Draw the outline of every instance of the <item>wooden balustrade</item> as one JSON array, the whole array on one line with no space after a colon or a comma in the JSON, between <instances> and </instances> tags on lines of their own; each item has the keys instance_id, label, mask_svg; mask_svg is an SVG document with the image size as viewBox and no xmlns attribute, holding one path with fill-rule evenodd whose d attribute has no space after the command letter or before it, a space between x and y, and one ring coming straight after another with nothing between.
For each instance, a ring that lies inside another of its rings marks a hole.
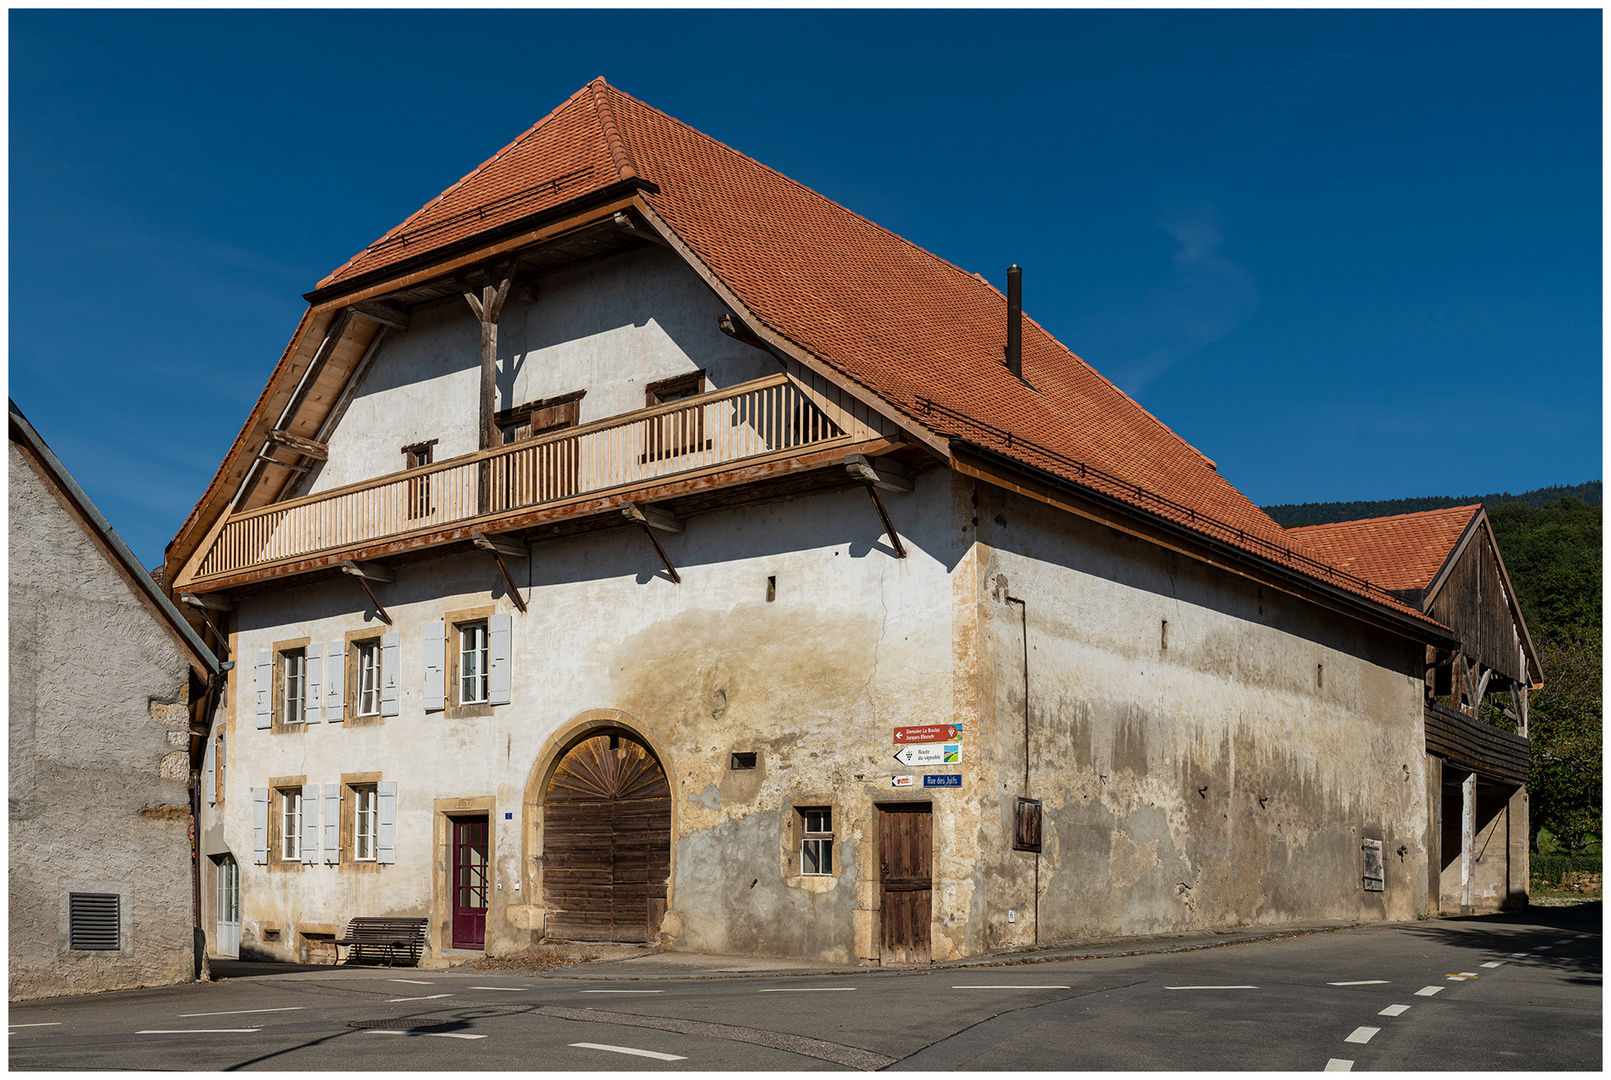
<instances>
[{"instance_id":1,"label":"wooden balustrade","mask_svg":"<svg viewBox=\"0 0 1611 1080\"><path fill-rule=\"evenodd\" d=\"M671 477L781 456L853 439L865 429L849 410L784 373L763 379L372 480L237 514L227 520L198 566L194 581L415 533L425 533L486 518L631 489Z\"/></svg>"}]
</instances>

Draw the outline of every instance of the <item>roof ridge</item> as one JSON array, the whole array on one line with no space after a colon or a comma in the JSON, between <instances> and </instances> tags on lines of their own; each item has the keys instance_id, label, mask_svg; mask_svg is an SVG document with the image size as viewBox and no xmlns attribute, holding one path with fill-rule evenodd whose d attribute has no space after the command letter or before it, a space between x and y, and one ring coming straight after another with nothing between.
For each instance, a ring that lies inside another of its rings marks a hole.
<instances>
[{"instance_id":1,"label":"roof ridge","mask_svg":"<svg viewBox=\"0 0 1611 1080\"><path fill-rule=\"evenodd\" d=\"M606 93L621 93L600 76L587 85L592 92L593 101L612 160L616 167L619 180L638 178L640 174L628 147L617 126Z\"/></svg>"},{"instance_id":2,"label":"roof ridge","mask_svg":"<svg viewBox=\"0 0 1611 1080\"><path fill-rule=\"evenodd\" d=\"M395 236L406 231L412 223L478 175L486 168L507 154L572 105L592 88L592 82L576 91L542 118L527 128L508 143L428 201L398 224L386 231L320 280L314 288L322 288L380 245ZM602 76L594 82L603 82Z\"/></svg>"},{"instance_id":3,"label":"roof ridge","mask_svg":"<svg viewBox=\"0 0 1611 1080\"><path fill-rule=\"evenodd\" d=\"M1429 517L1435 515L1452 515L1459 511L1469 511L1468 517L1474 516L1474 512L1483 509L1483 504L1476 503L1458 506L1435 508L1428 510L1407 512L1399 514L1337 522L1329 522L1287 527L1286 532L1314 531L1380 523L1416 517Z\"/></svg>"}]
</instances>

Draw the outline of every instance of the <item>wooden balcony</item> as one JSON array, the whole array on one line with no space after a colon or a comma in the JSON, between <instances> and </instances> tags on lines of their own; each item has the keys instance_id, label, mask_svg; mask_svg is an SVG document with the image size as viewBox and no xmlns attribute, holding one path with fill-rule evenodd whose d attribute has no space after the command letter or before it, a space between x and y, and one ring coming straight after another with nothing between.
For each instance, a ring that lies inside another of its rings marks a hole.
<instances>
[{"instance_id":1,"label":"wooden balcony","mask_svg":"<svg viewBox=\"0 0 1611 1080\"><path fill-rule=\"evenodd\" d=\"M841 455L887 448L893 430L885 420L826 383L785 373L748 383L229 516L220 522L179 576L175 588L205 592L333 566L344 558L370 558L462 540L475 532L512 531L561 517L605 513L625 503L745 482L778 470L829 466Z\"/></svg>"}]
</instances>

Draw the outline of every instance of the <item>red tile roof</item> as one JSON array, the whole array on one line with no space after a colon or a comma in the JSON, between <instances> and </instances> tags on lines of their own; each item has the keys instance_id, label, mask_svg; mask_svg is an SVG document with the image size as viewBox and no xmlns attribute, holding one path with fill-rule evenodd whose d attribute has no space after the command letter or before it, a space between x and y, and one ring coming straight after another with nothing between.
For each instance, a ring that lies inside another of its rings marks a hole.
<instances>
[{"instance_id":1,"label":"red tile roof","mask_svg":"<svg viewBox=\"0 0 1611 1080\"><path fill-rule=\"evenodd\" d=\"M1381 590L1332 571L1221 476L1210 461L1026 316L1023 337L1023 386L1003 365L1007 303L1001 293L984 281L598 79L318 285L322 290L636 177L650 182L642 197L698 258L765 324L933 433L966 439L1426 621Z\"/></svg>"},{"instance_id":2,"label":"red tile roof","mask_svg":"<svg viewBox=\"0 0 1611 1080\"><path fill-rule=\"evenodd\" d=\"M1340 568L1394 590L1424 589L1429 586L1482 506L1477 504L1429 511L1346 522L1292 528L1287 531L1300 537L1315 554Z\"/></svg>"}]
</instances>

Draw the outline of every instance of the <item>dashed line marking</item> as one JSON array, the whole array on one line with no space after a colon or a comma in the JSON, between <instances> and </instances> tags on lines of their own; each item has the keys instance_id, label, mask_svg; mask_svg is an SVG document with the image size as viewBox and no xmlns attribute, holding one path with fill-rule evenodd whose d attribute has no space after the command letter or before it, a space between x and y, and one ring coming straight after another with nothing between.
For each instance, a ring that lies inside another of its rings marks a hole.
<instances>
[{"instance_id":1,"label":"dashed line marking","mask_svg":"<svg viewBox=\"0 0 1611 1080\"><path fill-rule=\"evenodd\" d=\"M196 1013L192 1014L178 1014L179 1018L190 1018L208 1016L249 1014L258 1013L267 1013L285 1011L302 1011L307 1007L285 1007Z\"/></svg>"},{"instance_id":2,"label":"dashed line marking","mask_svg":"<svg viewBox=\"0 0 1611 1080\"><path fill-rule=\"evenodd\" d=\"M394 978L386 980L387 981L417 985L432 985L432 982L428 981Z\"/></svg>"},{"instance_id":3,"label":"dashed line marking","mask_svg":"<svg viewBox=\"0 0 1611 1080\"><path fill-rule=\"evenodd\" d=\"M367 1034L379 1035L423 1036L434 1037L444 1037L465 1040L477 1040L486 1038L486 1035L478 1034L451 1032L436 1032L389 1030L369 1030Z\"/></svg>"},{"instance_id":4,"label":"dashed line marking","mask_svg":"<svg viewBox=\"0 0 1611 1080\"><path fill-rule=\"evenodd\" d=\"M262 1028L254 1027L252 1028L226 1029L148 1029L135 1032L135 1034L187 1034L210 1033L258 1033Z\"/></svg>"},{"instance_id":5,"label":"dashed line marking","mask_svg":"<svg viewBox=\"0 0 1611 1080\"><path fill-rule=\"evenodd\" d=\"M1251 985L1199 985L1197 986L1166 986L1165 989L1172 990L1217 990L1240 989L1258 989L1259 987Z\"/></svg>"},{"instance_id":6,"label":"dashed line marking","mask_svg":"<svg viewBox=\"0 0 1611 1080\"><path fill-rule=\"evenodd\" d=\"M1423 996L1430 997L1442 991L1446 987L1440 986L1427 986L1415 992L1417 996Z\"/></svg>"},{"instance_id":7,"label":"dashed line marking","mask_svg":"<svg viewBox=\"0 0 1611 1080\"><path fill-rule=\"evenodd\" d=\"M594 989L592 990L583 990L582 993L597 994L657 994L665 992L661 990L633 989Z\"/></svg>"},{"instance_id":8,"label":"dashed line marking","mask_svg":"<svg viewBox=\"0 0 1611 1080\"><path fill-rule=\"evenodd\" d=\"M1446 974L1446 979L1453 981L1467 981L1468 979L1478 977L1474 974L1470 975L1460 974Z\"/></svg>"},{"instance_id":9,"label":"dashed line marking","mask_svg":"<svg viewBox=\"0 0 1611 1080\"><path fill-rule=\"evenodd\" d=\"M1337 982L1328 982L1327 985L1340 987L1345 986L1372 985L1384 985L1389 983L1389 980L1361 980L1357 981Z\"/></svg>"},{"instance_id":10,"label":"dashed line marking","mask_svg":"<svg viewBox=\"0 0 1611 1080\"><path fill-rule=\"evenodd\" d=\"M1040 984L971 984L952 986L954 990L973 989L1016 990L1025 989L1071 989L1067 986Z\"/></svg>"},{"instance_id":11,"label":"dashed line marking","mask_svg":"<svg viewBox=\"0 0 1611 1080\"><path fill-rule=\"evenodd\" d=\"M1354 1060L1337 1059L1333 1058L1329 1059L1323 1071L1327 1071L1350 1072L1354 1064Z\"/></svg>"},{"instance_id":12,"label":"dashed line marking","mask_svg":"<svg viewBox=\"0 0 1611 1080\"><path fill-rule=\"evenodd\" d=\"M1392 1017L1396 1017L1409 1010L1412 1006L1400 1004L1394 1004L1380 1011L1377 1015Z\"/></svg>"},{"instance_id":13,"label":"dashed line marking","mask_svg":"<svg viewBox=\"0 0 1611 1080\"><path fill-rule=\"evenodd\" d=\"M61 1022L52 1022L48 1023L11 1024L7 1027L14 1028L36 1027L47 1026L61 1026Z\"/></svg>"},{"instance_id":14,"label":"dashed line marking","mask_svg":"<svg viewBox=\"0 0 1611 1080\"><path fill-rule=\"evenodd\" d=\"M1509 955L1513 958L1524 958L1530 956L1531 954L1527 952L1516 952Z\"/></svg>"},{"instance_id":15,"label":"dashed line marking","mask_svg":"<svg viewBox=\"0 0 1611 1080\"><path fill-rule=\"evenodd\" d=\"M1536 952L1543 951L1548 951L1553 947L1550 945L1542 945L1534 948L1532 951Z\"/></svg>"},{"instance_id":16,"label":"dashed line marking","mask_svg":"<svg viewBox=\"0 0 1611 1080\"><path fill-rule=\"evenodd\" d=\"M449 993L438 994L416 997L403 997L395 999L388 999L389 1003L394 1002L402 1002L437 999L451 996Z\"/></svg>"},{"instance_id":17,"label":"dashed line marking","mask_svg":"<svg viewBox=\"0 0 1611 1080\"><path fill-rule=\"evenodd\" d=\"M1557 940L1554 944L1559 945L1572 943L1575 939L1573 938L1569 938L1565 939L1561 939Z\"/></svg>"},{"instance_id":18,"label":"dashed line marking","mask_svg":"<svg viewBox=\"0 0 1611 1080\"><path fill-rule=\"evenodd\" d=\"M1367 1044L1381 1029L1377 1027L1359 1026L1343 1040L1348 1043Z\"/></svg>"},{"instance_id":19,"label":"dashed line marking","mask_svg":"<svg viewBox=\"0 0 1611 1080\"><path fill-rule=\"evenodd\" d=\"M1459 976L1466 978L1475 978L1479 977L1479 973L1473 972L1461 972Z\"/></svg>"},{"instance_id":20,"label":"dashed line marking","mask_svg":"<svg viewBox=\"0 0 1611 1080\"><path fill-rule=\"evenodd\" d=\"M1492 961L1479 965L1483 968L1493 969L1504 965L1507 961L1499 960L1501 961Z\"/></svg>"},{"instance_id":21,"label":"dashed line marking","mask_svg":"<svg viewBox=\"0 0 1611 1080\"><path fill-rule=\"evenodd\" d=\"M524 991L532 988L522 987L508 987L486 986L472 986L468 989L490 991Z\"/></svg>"},{"instance_id":22,"label":"dashed line marking","mask_svg":"<svg viewBox=\"0 0 1611 1080\"><path fill-rule=\"evenodd\" d=\"M581 1042L568 1045L574 1047L592 1049L643 1057L664 1061L687 1060L682 1056L662 1053L634 1048L602 1044Z\"/></svg>"},{"instance_id":23,"label":"dashed line marking","mask_svg":"<svg viewBox=\"0 0 1611 1080\"><path fill-rule=\"evenodd\" d=\"M789 988L763 988L757 992L819 992L852 991L856 987L793 987Z\"/></svg>"}]
</instances>

